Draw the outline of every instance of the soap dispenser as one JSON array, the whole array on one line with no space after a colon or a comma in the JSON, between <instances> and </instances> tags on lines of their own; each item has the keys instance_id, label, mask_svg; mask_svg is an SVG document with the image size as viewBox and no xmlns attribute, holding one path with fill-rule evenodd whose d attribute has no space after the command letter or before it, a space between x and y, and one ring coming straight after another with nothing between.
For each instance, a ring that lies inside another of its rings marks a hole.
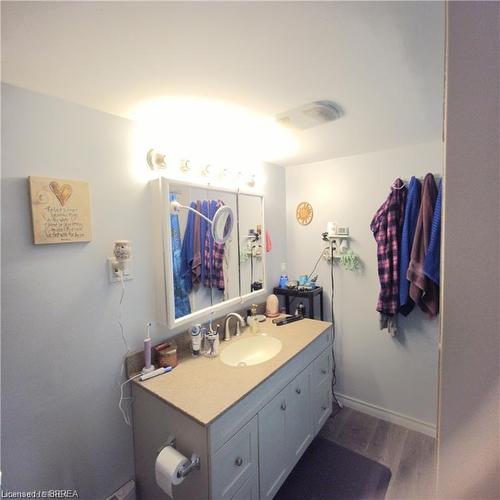
<instances>
[{"instance_id":1,"label":"soap dispenser","mask_svg":"<svg viewBox=\"0 0 500 500\"><path fill-rule=\"evenodd\" d=\"M257 304L252 304L250 310L250 317L246 320L249 325L253 334L258 333L259 329L259 324L257 316Z\"/></svg>"}]
</instances>

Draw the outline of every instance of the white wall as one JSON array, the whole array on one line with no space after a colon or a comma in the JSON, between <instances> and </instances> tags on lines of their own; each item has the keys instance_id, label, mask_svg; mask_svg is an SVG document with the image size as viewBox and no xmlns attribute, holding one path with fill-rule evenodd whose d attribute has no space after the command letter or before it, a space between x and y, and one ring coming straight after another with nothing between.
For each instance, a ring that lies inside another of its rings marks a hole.
<instances>
[{"instance_id":1,"label":"white wall","mask_svg":"<svg viewBox=\"0 0 500 500\"><path fill-rule=\"evenodd\" d=\"M388 194L392 183L397 176L407 180L413 175L421 177L429 171L438 174L442 171L443 145L440 141L336 159L286 169L288 253L287 258L289 277L310 273L324 244L320 238L330 220L350 227L352 250L360 256L364 268L357 274L335 267L336 290L335 297L335 311L337 323L337 337L335 345L337 364L337 392L350 398L423 422L430 431L435 426L436 418L438 354L437 345L438 324L436 320L430 321L416 308L408 318L400 317L398 337L391 338L386 330L380 333L376 305L379 287L375 241L369 227L373 216ZM311 225L301 227L295 219L295 208L300 201L309 201L315 210ZM322 260L318 267L319 282L325 289L325 314L329 318L330 281L329 266Z\"/></svg>"},{"instance_id":2,"label":"white wall","mask_svg":"<svg viewBox=\"0 0 500 500\"><path fill-rule=\"evenodd\" d=\"M125 332L132 348L140 348L144 334L144 323L155 316L155 266L151 220L152 199L150 186L135 175L140 167L133 162L134 126L127 120L7 85L2 85L2 464L2 485L5 490L21 490L63 488L77 488L81 499L98 500L110 494L134 475L131 431L124 423L118 409L120 371L124 350L117 323L120 286L108 284L106 258L112 253L112 240L125 238L133 241L135 279L127 283L124 313ZM91 243L33 246L27 182L28 175L81 179L90 182L93 235ZM275 243L269 258L270 284L276 279L286 252L284 170L266 165L266 212L273 215L267 222ZM168 335L166 329L154 332L153 342Z\"/></svg>"},{"instance_id":3,"label":"white wall","mask_svg":"<svg viewBox=\"0 0 500 500\"><path fill-rule=\"evenodd\" d=\"M447 92L446 121L446 182L444 194L444 244L442 341L438 451L438 498L500 499L500 329L499 288L500 284L499 247L500 209L499 160L499 75L500 47L498 33L500 10L498 2L448 2Z\"/></svg>"}]
</instances>

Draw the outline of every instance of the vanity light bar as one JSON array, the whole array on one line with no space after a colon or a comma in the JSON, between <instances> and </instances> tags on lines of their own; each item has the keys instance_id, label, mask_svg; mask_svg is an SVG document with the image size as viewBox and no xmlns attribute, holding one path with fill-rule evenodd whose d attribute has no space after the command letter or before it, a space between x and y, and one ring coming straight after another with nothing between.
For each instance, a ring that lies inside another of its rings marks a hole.
<instances>
[{"instance_id":1,"label":"vanity light bar","mask_svg":"<svg viewBox=\"0 0 500 500\"><path fill-rule=\"evenodd\" d=\"M156 171L160 170L164 170L167 168L166 159L166 155L159 152L154 149L149 149L146 156L147 163L151 170Z\"/></svg>"},{"instance_id":2,"label":"vanity light bar","mask_svg":"<svg viewBox=\"0 0 500 500\"><path fill-rule=\"evenodd\" d=\"M146 160L148 165L151 170L156 172L167 170L167 164L166 155L152 148L147 151ZM236 173L238 178L246 177L245 183L247 186L252 188L256 186L256 174L252 172L241 172ZM179 169L182 173L187 174L192 170L192 165L190 161L184 159L180 161ZM211 164L206 164L201 169L199 174L203 177L209 177L214 175L214 170ZM221 176L226 177L231 175L229 169L224 169Z\"/></svg>"}]
</instances>

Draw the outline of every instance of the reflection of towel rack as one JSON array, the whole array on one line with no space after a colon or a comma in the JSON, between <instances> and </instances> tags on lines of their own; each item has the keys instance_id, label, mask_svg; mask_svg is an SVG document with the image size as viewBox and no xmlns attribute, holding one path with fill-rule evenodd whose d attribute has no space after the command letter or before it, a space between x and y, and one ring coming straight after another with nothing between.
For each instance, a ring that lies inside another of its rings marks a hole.
<instances>
[{"instance_id":1,"label":"reflection of towel rack","mask_svg":"<svg viewBox=\"0 0 500 500\"><path fill-rule=\"evenodd\" d=\"M178 478L185 477L191 472L195 470L200 470L200 457L193 453L191 457L190 462L185 465L179 470L177 474ZM175 449L176 447L176 438L172 436L169 436L166 442L157 450L158 455L165 447L170 446Z\"/></svg>"}]
</instances>

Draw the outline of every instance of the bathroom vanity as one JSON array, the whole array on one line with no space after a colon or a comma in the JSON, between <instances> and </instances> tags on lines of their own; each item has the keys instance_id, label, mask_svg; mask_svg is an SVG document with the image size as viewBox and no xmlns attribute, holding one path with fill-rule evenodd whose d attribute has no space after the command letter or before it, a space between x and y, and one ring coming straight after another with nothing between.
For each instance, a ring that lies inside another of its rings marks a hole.
<instances>
[{"instance_id":1,"label":"bathroom vanity","mask_svg":"<svg viewBox=\"0 0 500 500\"><path fill-rule=\"evenodd\" d=\"M172 372L150 380L133 384L134 440L137 490L140 500L168 499L167 495L155 484L155 461L159 451L169 437L175 437L177 450L188 458L194 453L200 457L200 468L190 473L180 485L173 487L174 498L187 500L268 499L273 497L332 411L332 332L330 323L307 319L284 326L277 327L270 320L260 324L260 333L252 334L248 328L241 335L222 345L222 351L242 340L257 335L272 336L283 343L280 352L267 361L251 366L230 366L222 362L221 358L190 358L182 360Z\"/></svg>"}]
</instances>

